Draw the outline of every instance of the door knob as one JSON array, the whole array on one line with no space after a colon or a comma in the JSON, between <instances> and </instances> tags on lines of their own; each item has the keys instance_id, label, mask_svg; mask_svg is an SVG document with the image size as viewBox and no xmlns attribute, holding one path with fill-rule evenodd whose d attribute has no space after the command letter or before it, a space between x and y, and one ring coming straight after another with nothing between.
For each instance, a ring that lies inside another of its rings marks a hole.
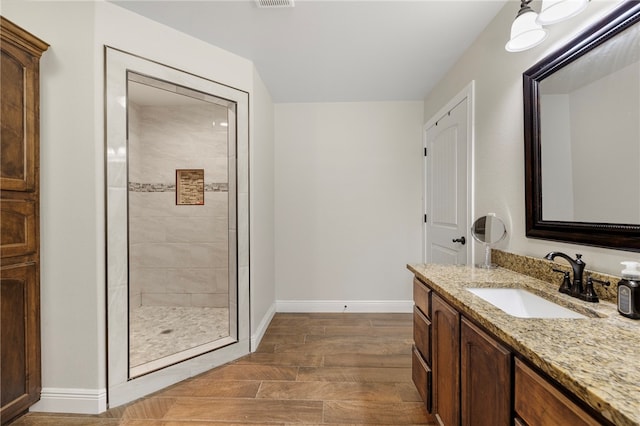
<instances>
[{"instance_id":1,"label":"door knob","mask_svg":"<svg viewBox=\"0 0 640 426\"><path fill-rule=\"evenodd\" d=\"M456 243L458 242L462 244L463 245L465 245L466 241L465 237L463 235L462 237L455 239L452 240L452 242Z\"/></svg>"}]
</instances>

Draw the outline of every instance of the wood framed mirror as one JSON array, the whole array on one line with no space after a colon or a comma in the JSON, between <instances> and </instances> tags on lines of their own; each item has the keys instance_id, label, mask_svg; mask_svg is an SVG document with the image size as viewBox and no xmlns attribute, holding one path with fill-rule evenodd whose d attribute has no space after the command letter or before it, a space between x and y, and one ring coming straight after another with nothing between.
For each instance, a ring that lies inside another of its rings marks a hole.
<instances>
[{"instance_id":1,"label":"wood framed mirror","mask_svg":"<svg viewBox=\"0 0 640 426\"><path fill-rule=\"evenodd\" d=\"M543 59L523 73L524 107L526 232L527 237L569 242L632 251L640 251L640 24L640 2L627 1L557 51Z\"/></svg>"}]
</instances>

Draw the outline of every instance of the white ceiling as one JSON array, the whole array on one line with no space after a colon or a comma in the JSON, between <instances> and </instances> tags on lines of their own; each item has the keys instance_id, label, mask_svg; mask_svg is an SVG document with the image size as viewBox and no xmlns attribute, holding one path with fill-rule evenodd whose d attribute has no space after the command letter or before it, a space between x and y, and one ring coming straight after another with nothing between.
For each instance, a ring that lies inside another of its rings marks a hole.
<instances>
[{"instance_id":1,"label":"white ceiling","mask_svg":"<svg viewBox=\"0 0 640 426\"><path fill-rule=\"evenodd\" d=\"M253 0L220 1L216 0L184 1L162 0L111 0L118 5L253 61L275 102L320 102L422 100L501 9L508 0L355 0L296 0L294 8L259 8ZM519 3L513 2L515 18ZM505 28L505 43L510 29Z\"/></svg>"}]
</instances>

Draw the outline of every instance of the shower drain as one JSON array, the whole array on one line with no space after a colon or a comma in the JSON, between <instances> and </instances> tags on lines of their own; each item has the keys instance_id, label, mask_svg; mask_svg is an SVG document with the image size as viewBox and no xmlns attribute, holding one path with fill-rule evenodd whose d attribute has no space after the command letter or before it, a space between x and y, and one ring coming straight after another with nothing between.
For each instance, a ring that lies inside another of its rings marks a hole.
<instances>
[{"instance_id":1,"label":"shower drain","mask_svg":"<svg viewBox=\"0 0 640 426\"><path fill-rule=\"evenodd\" d=\"M165 329L167 330L163 330L160 334L169 334L173 332L173 330L171 329Z\"/></svg>"}]
</instances>

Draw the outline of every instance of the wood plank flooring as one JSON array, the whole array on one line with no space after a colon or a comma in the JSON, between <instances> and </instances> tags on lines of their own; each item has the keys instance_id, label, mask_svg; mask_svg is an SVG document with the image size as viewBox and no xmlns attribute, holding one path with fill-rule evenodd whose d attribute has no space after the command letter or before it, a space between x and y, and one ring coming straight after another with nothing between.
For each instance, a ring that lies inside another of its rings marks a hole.
<instances>
[{"instance_id":1,"label":"wood plank flooring","mask_svg":"<svg viewBox=\"0 0 640 426\"><path fill-rule=\"evenodd\" d=\"M411 380L412 314L297 314L281 313L274 317L257 351L232 363L216 368L122 407L118 407L96 416L41 413L30 413L17 420L12 426L60 425L107 426L146 426L281 425L373 424L380 425L437 425L436 420L427 413Z\"/></svg>"}]
</instances>

